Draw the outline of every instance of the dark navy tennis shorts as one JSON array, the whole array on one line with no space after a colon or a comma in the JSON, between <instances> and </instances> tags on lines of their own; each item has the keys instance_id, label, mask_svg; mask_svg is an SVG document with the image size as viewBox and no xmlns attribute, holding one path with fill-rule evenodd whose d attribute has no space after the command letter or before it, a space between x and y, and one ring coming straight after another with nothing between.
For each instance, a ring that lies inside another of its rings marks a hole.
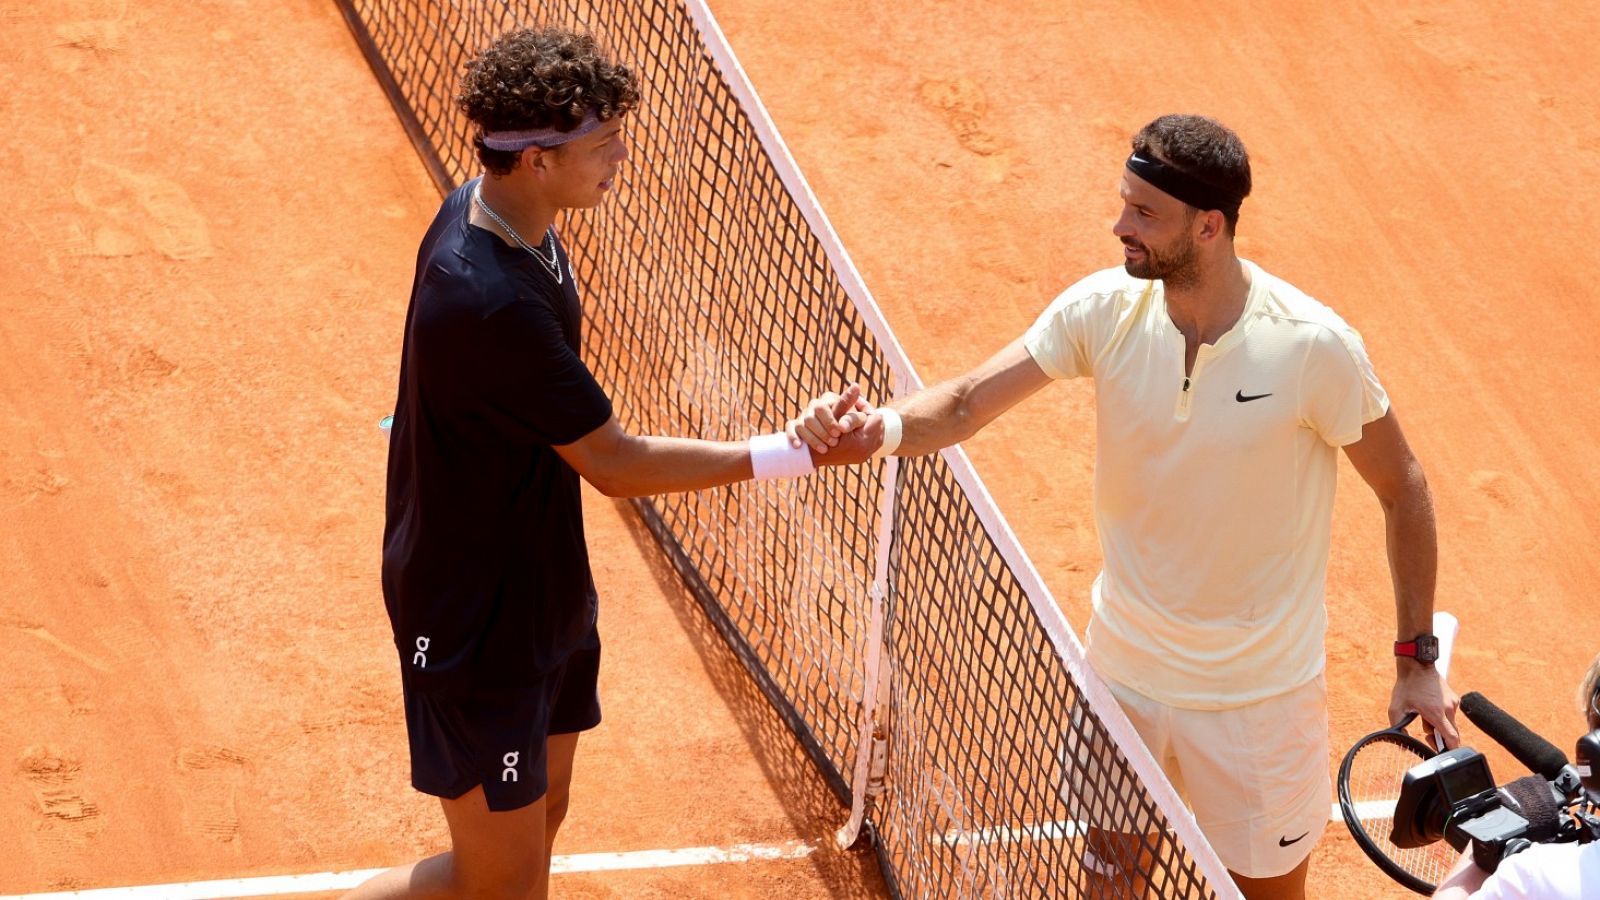
<instances>
[{"instance_id":1,"label":"dark navy tennis shorts","mask_svg":"<svg viewBox=\"0 0 1600 900\"><path fill-rule=\"evenodd\" d=\"M546 739L549 735L581 732L598 726L601 717L597 688L600 648L576 650L566 662L537 683L521 688L421 690L405 685L405 709L409 739L413 787L424 793L448 799L458 798L481 783L490 811L509 811L537 802L547 791Z\"/></svg>"}]
</instances>

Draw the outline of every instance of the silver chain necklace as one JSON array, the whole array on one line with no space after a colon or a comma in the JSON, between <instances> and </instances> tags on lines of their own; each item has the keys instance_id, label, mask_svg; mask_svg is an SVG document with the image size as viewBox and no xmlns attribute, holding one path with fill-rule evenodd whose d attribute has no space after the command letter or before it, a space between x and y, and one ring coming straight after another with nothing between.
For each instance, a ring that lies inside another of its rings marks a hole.
<instances>
[{"instance_id":1,"label":"silver chain necklace","mask_svg":"<svg viewBox=\"0 0 1600 900\"><path fill-rule=\"evenodd\" d=\"M555 279L559 286L563 281L554 241L553 226L547 228L544 241L549 247L549 258L531 245L485 202L481 195L481 181L474 189L473 198L477 205L495 222L521 247L536 258Z\"/></svg>"}]
</instances>

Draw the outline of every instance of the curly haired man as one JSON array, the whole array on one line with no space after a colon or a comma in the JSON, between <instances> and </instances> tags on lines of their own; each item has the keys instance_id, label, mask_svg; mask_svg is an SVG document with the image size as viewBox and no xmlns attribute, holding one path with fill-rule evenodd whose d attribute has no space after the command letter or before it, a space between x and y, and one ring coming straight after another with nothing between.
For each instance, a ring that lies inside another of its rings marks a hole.
<instances>
[{"instance_id":1,"label":"curly haired man","mask_svg":"<svg viewBox=\"0 0 1600 900\"><path fill-rule=\"evenodd\" d=\"M422 241L407 320L388 466L382 586L400 660L414 788L440 798L450 834L451 851L382 873L349 897L547 896L551 845L568 806L568 788L579 734L599 723L597 603L584 536L579 478L613 498L696 490L751 478L801 476L823 459L832 465L864 461L882 439L880 423L839 438L824 457L780 433L729 443L630 435L619 426L609 399L580 358L581 308L572 270L554 225L559 211L595 207L610 190L628 155L623 122L641 98L633 72L606 56L592 36L553 27L509 32L469 63L457 102L476 129L475 145L486 173L448 196ZM852 387L836 410L846 419L859 404Z\"/></svg>"}]
</instances>

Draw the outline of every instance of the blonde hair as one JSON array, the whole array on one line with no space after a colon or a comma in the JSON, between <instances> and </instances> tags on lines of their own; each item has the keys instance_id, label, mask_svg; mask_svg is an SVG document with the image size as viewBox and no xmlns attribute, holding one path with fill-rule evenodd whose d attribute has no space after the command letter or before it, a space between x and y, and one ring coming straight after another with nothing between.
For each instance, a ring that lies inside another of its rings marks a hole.
<instances>
[{"instance_id":1,"label":"blonde hair","mask_svg":"<svg viewBox=\"0 0 1600 900\"><path fill-rule=\"evenodd\" d=\"M1595 659L1591 664L1580 687L1578 697L1580 709L1590 722L1592 726L1600 727L1600 700L1595 696L1600 689L1600 654Z\"/></svg>"}]
</instances>

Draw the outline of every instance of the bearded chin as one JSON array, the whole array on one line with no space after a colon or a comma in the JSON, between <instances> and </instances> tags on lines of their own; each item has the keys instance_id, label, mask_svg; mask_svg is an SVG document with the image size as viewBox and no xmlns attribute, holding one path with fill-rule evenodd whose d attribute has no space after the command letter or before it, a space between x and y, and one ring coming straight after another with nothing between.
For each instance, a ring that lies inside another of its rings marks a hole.
<instances>
[{"instance_id":1,"label":"bearded chin","mask_svg":"<svg viewBox=\"0 0 1600 900\"><path fill-rule=\"evenodd\" d=\"M1184 287L1198 280L1196 253L1192 246L1170 257L1159 257L1146 246L1143 259L1138 261L1125 260L1125 269L1129 275L1137 278L1164 281L1167 287Z\"/></svg>"}]
</instances>

